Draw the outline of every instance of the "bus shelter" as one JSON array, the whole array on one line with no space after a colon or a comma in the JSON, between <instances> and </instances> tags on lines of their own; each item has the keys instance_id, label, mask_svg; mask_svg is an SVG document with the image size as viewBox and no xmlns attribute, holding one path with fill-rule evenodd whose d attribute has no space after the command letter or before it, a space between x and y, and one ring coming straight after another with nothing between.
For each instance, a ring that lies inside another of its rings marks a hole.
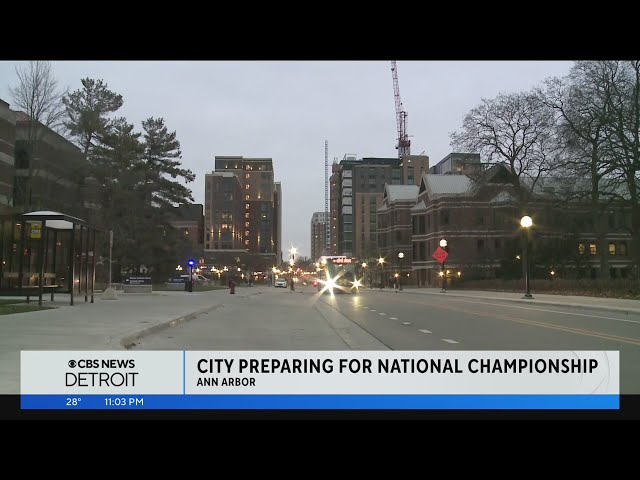
<instances>
[{"instance_id":1,"label":"bus shelter","mask_svg":"<svg viewBox=\"0 0 640 480\"><path fill-rule=\"evenodd\" d=\"M61 213L50 211L38 211L19 215L0 217L0 295L9 296L26 296L27 300L36 295L41 306L44 293L50 294L53 302L55 293L70 293L70 305L74 305L74 294L82 295L84 289L85 302L89 300L94 304L96 257L95 259L96 229L88 225L84 220Z\"/></svg>"}]
</instances>

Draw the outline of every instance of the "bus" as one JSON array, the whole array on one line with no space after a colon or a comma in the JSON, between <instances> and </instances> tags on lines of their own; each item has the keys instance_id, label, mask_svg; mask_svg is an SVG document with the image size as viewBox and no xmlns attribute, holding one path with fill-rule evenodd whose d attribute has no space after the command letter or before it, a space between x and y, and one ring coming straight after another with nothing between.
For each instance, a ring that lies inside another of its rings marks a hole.
<instances>
[{"instance_id":1,"label":"bus","mask_svg":"<svg viewBox=\"0 0 640 480\"><path fill-rule=\"evenodd\" d=\"M342 256L323 256L318 260L321 270L319 274L318 290L324 292L357 294L362 285L361 280L357 278L357 259L352 257Z\"/></svg>"}]
</instances>

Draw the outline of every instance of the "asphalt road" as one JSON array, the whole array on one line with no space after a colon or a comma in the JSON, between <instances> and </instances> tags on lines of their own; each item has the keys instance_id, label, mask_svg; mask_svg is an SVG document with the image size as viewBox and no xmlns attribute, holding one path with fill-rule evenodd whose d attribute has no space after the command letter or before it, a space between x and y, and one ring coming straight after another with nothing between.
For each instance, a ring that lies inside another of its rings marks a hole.
<instances>
[{"instance_id":1,"label":"asphalt road","mask_svg":"<svg viewBox=\"0 0 640 480\"><path fill-rule=\"evenodd\" d=\"M298 288L295 293L285 289L265 288L262 295L236 302L231 299L214 315L205 315L175 327L144 338L135 349L238 350L339 350L357 348L365 349L379 342L373 349L382 348L399 350L619 350L621 362L621 393L640 394L640 315L556 306L527 305L496 300L439 296L415 293L372 290L356 295L319 295L311 286ZM338 327L327 318L329 309L350 325L350 335L368 333L372 341L351 342L345 339L345 324Z\"/></svg>"}]
</instances>

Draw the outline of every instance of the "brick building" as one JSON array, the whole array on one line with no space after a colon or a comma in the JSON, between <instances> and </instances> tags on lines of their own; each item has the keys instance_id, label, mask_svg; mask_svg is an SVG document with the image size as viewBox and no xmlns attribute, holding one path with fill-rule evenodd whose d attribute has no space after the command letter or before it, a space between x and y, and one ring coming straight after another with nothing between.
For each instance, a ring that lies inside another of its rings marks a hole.
<instances>
[{"instance_id":1,"label":"brick building","mask_svg":"<svg viewBox=\"0 0 640 480\"><path fill-rule=\"evenodd\" d=\"M434 286L441 284L441 265L431 258L441 239L446 239L448 255L444 265L449 272L448 282L457 278L478 279L517 277L521 274L521 256L525 239L524 230L519 226L520 217L525 213L533 218L534 224L530 232L530 248L533 273L543 277L547 271L564 269L565 276L584 275L596 277L602 246L598 247L595 234L587 219L591 216L589 203L566 200L569 189L575 187L580 180L550 179L538 181L532 197L526 208L519 208L504 165L496 165L478 175L425 174L422 178L416 203L411 209L413 254L412 267L416 274L417 285ZM632 262L628 253L630 216L621 206L611 205L605 220L607 229L604 240L611 277L625 277Z\"/></svg>"},{"instance_id":2,"label":"brick building","mask_svg":"<svg viewBox=\"0 0 640 480\"><path fill-rule=\"evenodd\" d=\"M377 231L378 239L379 255L385 259L384 270L386 278L391 278L397 273L402 276L402 285L415 284L412 272L412 222L411 209L416 203L419 187L415 185L387 185L384 191L382 205L377 211L378 221ZM366 259L368 263L376 262L374 257ZM401 253L403 258L398 257Z\"/></svg>"}]
</instances>

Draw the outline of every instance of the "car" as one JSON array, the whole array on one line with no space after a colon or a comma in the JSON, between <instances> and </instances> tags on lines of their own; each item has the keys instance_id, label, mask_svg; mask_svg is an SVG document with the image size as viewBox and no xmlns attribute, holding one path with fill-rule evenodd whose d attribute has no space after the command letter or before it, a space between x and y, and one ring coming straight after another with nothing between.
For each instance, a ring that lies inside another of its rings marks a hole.
<instances>
[{"instance_id":1,"label":"car","mask_svg":"<svg viewBox=\"0 0 640 480\"><path fill-rule=\"evenodd\" d=\"M198 284L206 284L204 285L210 284L210 280L202 275L199 274L194 276L194 282Z\"/></svg>"},{"instance_id":2,"label":"car","mask_svg":"<svg viewBox=\"0 0 640 480\"><path fill-rule=\"evenodd\" d=\"M211 281L202 275L198 274L194 274L193 277L193 282L194 284L203 285L207 285L211 283ZM184 279L184 283L189 281L189 275L187 274L185 275L180 275L180 279Z\"/></svg>"},{"instance_id":3,"label":"car","mask_svg":"<svg viewBox=\"0 0 640 480\"><path fill-rule=\"evenodd\" d=\"M275 280L275 287L281 287L285 288L287 287L287 283L286 279L282 278L279 278Z\"/></svg>"}]
</instances>

